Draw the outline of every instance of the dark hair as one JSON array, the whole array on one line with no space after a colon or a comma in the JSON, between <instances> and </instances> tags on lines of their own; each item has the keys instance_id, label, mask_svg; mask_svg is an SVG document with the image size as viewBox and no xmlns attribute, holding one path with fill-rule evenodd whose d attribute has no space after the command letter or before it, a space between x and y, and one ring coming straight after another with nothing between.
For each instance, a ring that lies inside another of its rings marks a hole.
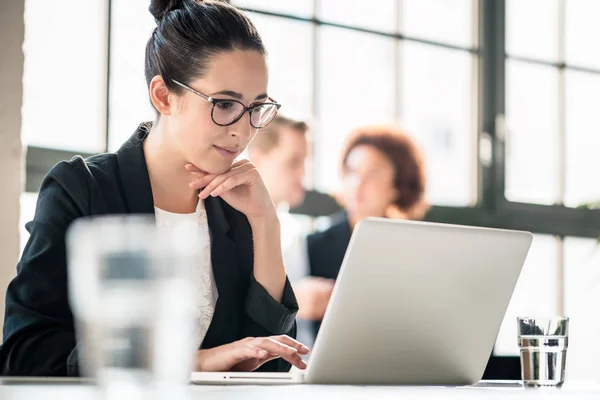
<instances>
[{"instance_id":1,"label":"dark hair","mask_svg":"<svg viewBox=\"0 0 600 400\"><path fill-rule=\"evenodd\" d=\"M426 177L425 162L421 151L412 138L396 126L369 126L356 129L348 140L342 156L342 169L345 170L348 156L353 149L362 145L369 146L381 152L392 164L394 168L394 186L399 195L394 204L398 209L407 215L409 219L422 219L429 207L425 200Z\"/></svg>"},{"instance_id":2,"label":"dark hair","mask_svg":"<svg viewBox=\"0 0 600 400\"><path fill-rule=\"evenodd\" d=\"M285 127L290 128L296 132L304 135L309 131L309 126L306 122L294 119L278 114L268 126L261 128L259 134L249 143L249 150L258 149L262 150L263 152L267 152L277 146L279 142L281 129Z\"/></svg>"},{"instance_id":3,"label":"dark hair","mask_svg":"<svg viewBox=\"0 0 600 400\"><path fill-rule=\"evenodd\" d=\"M155 75L161 75L169 89L175 93L180 93L182 88L171 81L175 79L185 84L203 75L212 56L221 52L231 51L235 49L256 51L266 54L261 38L254 25L245 14L227 1L223 0L151 0L149 10L156 20L157 25L146 45L145 62L145 75L148 86Z\"/></svg>"}]
</instances>

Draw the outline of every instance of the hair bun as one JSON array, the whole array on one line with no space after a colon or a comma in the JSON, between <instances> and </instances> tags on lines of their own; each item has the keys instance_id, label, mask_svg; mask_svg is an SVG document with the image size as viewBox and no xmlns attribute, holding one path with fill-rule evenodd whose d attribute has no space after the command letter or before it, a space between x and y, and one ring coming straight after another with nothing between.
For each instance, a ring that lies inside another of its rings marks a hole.
<instances>
[{"instance_id":1,"label":"hair bun","mask_svg":"<svg viewBox=\"0 0 600 400\"><path fill-rule=\"evenodd\" d=\"M149 8L150 13L155 17L156 23L163 19L165 15L171 11L176 10L182 8L185 0L151 0Z\"/></svg>"}]
</instances>

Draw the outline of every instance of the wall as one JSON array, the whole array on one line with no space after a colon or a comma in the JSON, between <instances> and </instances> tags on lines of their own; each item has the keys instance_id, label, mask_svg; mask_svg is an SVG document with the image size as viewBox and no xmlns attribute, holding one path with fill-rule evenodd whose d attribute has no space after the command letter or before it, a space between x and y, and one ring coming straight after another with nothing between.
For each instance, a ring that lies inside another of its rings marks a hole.
<instances>
[{"instance_id":1,"label":"wall","mask_svg":"<svg viewBox=\"0 0 600 400\"><path fill-rule=\"evenodd\" d=\"M25 0L1 0L0 5L0 159L0 317L3 322L5 292L7 284L15 274L15 269L19 254L19 218L20 212L19 199L22 186L21 139L21 109L23 94L23 86L22 82L24 57L22 48L24 39L24 8Z\"/></svg>"}]
</instances>

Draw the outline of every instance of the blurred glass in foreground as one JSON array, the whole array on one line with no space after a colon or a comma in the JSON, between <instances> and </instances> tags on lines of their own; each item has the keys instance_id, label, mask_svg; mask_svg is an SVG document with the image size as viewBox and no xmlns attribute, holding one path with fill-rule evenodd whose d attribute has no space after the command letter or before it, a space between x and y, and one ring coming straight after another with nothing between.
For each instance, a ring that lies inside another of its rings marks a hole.
<instances>
[{"instance_id":1,"label":"blurred glass in foreground","mask_svg":"<svg viewBox=\"0 0 600 400\"><path fill-rule=\"evenodd\" d=\"M94 377L106 398L159 398L177 395L189 381L194 351L194 333L193 314L194 294L190 281L190 274L198 247L189 231L193 226L180 225L169 229L157 230L152 216L109 216L75 221L67 235L69 296L76 323L79 366L81 375Z\"/></svg>"}]
</instances>

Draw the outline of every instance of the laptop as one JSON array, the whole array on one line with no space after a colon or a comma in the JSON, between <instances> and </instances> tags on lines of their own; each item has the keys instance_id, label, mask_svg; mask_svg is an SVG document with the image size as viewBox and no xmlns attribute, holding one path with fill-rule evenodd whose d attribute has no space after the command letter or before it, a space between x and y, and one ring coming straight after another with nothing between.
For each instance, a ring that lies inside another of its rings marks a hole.
<instances>
[{"instance_id":1,"label":"laptop","mask_svg":"<svg viewBox=\"0 0 600 400\"><path fill-rule=\"evenodd\" d=\"M482 377L510 300L532 241L532 234L528 232L376 218L361 220L355 227L328 307L306 369L289 373L192 373L191 382L199 384L355 384L470 385L477 383Z\"/></svg>"}]
</instances>

